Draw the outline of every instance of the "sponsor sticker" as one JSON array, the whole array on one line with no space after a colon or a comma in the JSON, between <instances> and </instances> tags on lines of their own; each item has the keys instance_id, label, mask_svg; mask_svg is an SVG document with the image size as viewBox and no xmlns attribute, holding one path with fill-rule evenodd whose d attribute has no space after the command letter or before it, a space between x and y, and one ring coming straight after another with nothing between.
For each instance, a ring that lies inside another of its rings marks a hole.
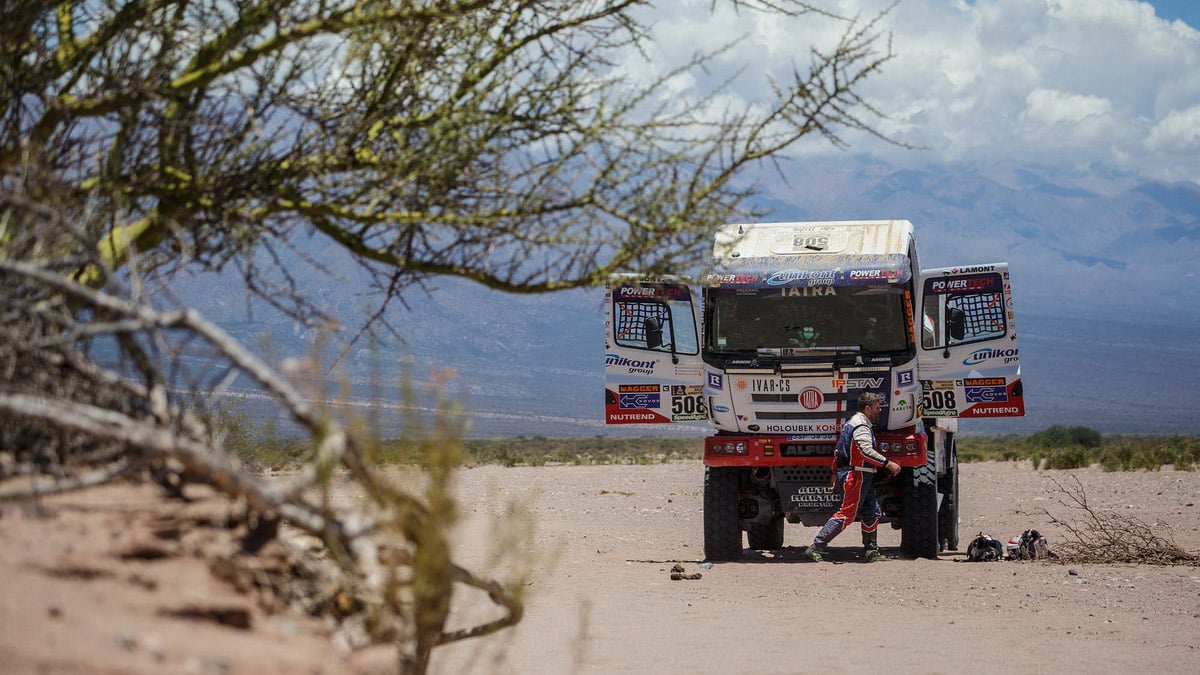
<instances>
[{"instance_id":1,"label":"sponsor sticker","mask_svg":"<svg viewBox=\"0 0 1200 675\"><path fill-rule=\"evenodd\" d=\"M1001 349L987 348L981 348L968 355L963 361L963 365L971 366L978 365L991 360L1001 360L1006 364L1015 362L1019 360L1018 349L1016 348Z\"/></svg>"},{"instance_id":2,"label":"sponsor sticker","mask_svg":"<svg viewBox=\"0 0 1200 675\"><path fill-rule=\"evenodd\" d=\"M709 372L708 375L708 387L718 390L723 390L723 375L719 373Z\"/></svg>"},{"instance_id":3,"label":"sponsor sticker","mask_svg":"<svg viewBox=\"0 0 1200 675\"><path fill-rule=\"evenodd\" d=\"M792 390L792 381L788 379L782 379L774 378L770 379L764 378L756 378L751 381L751 391L754 393L790 393Z\"/></svg>"},{"instance_id":4,"label":"sponsor sticker","mask_svg":"<svg viewBox=\"0 0 1200 675\"><path fill-rule=\"evenodd\" d=\"M995 274L965 277L931 279L928 283L927 288L927 294L970 293L994 292L1003 289L1003 284Z\"/></svg>"},{"instance_id":5,"label":"sponsor sticker","mask_svg":"<svg viewBox=\"0 0 1200 675\"><path fill-rule=\"evenodd\" d=\"M700 421L707 419L707 414L703 400L702 389L699 385L671 385L670 389L671 421Z\"/></svg>"},{"instance_id":6,"label":"sponsor sticker","mask_svg":"<svg viewBox=\"0 0 1200 675\"><path fill-rule=\"evenodd\" d=\"M999 402L1004 402L1008 400L1007 392L1005 387L1001 386L977 387L968 386L964 388L964 395L968 403Z\"/></svg>"},{"instance_id":7,"label":"sponsor sticker","mask_svg":"<svg viewBox=\"0 0 1200 675\"><path fill-rule=\"evenodd\" d=\"M657 393L653 394L637 393L620 393L618 396L620 409L639 409L658 408L660 405L660 395Z\"/></svg>"},{"instance_id":8,"label":"sponsor sticker","mask_svg":"<svg viewBox=\"0 0 1200 675\"><path fill-rule=\"evenodd\" d=\"M883 386L884 381L884 377L845 377L831 380L831 384L834 389L877 389Z\"/></svg>"}]
</instances>

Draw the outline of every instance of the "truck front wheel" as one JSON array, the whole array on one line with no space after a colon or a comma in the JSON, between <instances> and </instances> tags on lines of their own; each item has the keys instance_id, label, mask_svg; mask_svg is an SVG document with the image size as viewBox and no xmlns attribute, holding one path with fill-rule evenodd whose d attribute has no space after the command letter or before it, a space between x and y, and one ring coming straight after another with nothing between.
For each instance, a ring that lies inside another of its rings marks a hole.
<instances>
[{"instance_id":1,"label":"truck front wheel","mask_svg":"<svg viewBox=\"0 0 1200 675\"><path fill-rule=\"evenodd\" d=\"M936 466L932 447L927 452L927 460L925 465L910 469L910 481L905 487L903 499L903 519L901 535L901 549L907 554L914 557L937 558L939 545L938 532L938 500Z\"/></svg>"},{"instance_id":2,"label":"truck front wheel","mask_svg":"<svg viewBox=\"0 0 1200 675\"><path fill-rule=\"evenodd\" d=\"M724 561L737 559L742 554L742 537L738 513L739 469L734 467L706 467L704 487L704 545L706 559L714 561Z\"/></svg>"}]
</instances>

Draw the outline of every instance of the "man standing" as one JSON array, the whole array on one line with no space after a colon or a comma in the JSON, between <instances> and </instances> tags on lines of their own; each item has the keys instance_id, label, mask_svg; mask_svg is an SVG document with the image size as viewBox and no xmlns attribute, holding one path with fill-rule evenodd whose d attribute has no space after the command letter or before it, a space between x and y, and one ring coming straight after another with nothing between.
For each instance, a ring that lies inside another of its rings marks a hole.
<instances>
[{"instance_id":1,"label":"man standing","mask_svg":"<svg viewBox=\"0 0 1200 675\"><path fill-rule=\"evenodd\" d=\"M881 396L873 392L863 392L857 399L858 410L844 426L835 450L836 484L841 484L844 490L841 506L820 530L811 545L804 550L807 558L819 562L823 560L827 544L856 519L860 520L866 562L876 562L887 559L878 549L877 528L882 514L873 486L874 473L881 468L894 475L900 471L900 465L888 460L877 450L873 425L878 421L882 406Z\"/></svg>"}]
</instances>

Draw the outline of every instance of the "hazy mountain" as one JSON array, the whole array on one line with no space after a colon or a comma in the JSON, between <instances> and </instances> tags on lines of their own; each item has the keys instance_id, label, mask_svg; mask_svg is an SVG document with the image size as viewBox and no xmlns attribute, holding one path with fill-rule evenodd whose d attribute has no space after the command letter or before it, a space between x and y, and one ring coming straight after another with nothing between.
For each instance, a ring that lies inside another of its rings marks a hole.
<instances>
[{"instance_id":1,"label":"hazy mountain","mask_svg":"<svg viewBox=\"0 0 1200 675\"><path fill-rule=\"evenodd\" d=\"M1025 419L970 422L963 431L1027 433L1054 424L1087 425L1105 432L1200 433L1200 425L1187 402L1200 374L1197 262L1200 258L1200 187L1193 184L1140 184L1125 176L1089 171L1070 176L1035 167L994 167L987 170L899 169L849 158L836 165L782 165L782 171L760 175L764 206L776 212L769 220L908 219L916 225L923 268L1007 260L1012 270L1028 411ZM473 435L583 435L654 430L606 428L601 424L603 349L599 291L581 291L534 297L505 295L462 280L438 280L430 295L416 290L387 315L404 339L386 341L373 353L363 347L344 362L353 375L356 396L367 396L368 370L377 362L388 385L381 398L395 398L401 363L408 359L416 379L427 382L435 369L454 368L453 390L474 412ZM236 278L205 278L178 283L178 294L255 345L265 333L278 354L302 354L310 349L315 333L256 306L253 321L246 321L244 295ZM352 322L352 308L368 308L362 274L335 249L320 254L338 277L310 276L305 283L324 304ZM703 425L681 432L704 435Z\"/></svg>"}]
</instances>

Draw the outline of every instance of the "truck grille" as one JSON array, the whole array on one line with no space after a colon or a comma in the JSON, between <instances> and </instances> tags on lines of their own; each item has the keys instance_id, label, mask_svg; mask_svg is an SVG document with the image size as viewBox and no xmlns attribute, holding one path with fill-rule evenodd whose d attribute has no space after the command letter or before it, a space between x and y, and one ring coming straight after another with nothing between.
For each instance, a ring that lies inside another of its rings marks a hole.
<instances>
[{"instance_id":1,"label":"truck grille","mask_svg":"<svg viewBox=\"0 0 1200 675\"><path fill-rule=\"evenodd\" d=\"M808 485L815 484L829 484L831 472L830 467L812 466L778 466L774 467L776 482L796 483Z\"/></svg>"}]
</instances>

